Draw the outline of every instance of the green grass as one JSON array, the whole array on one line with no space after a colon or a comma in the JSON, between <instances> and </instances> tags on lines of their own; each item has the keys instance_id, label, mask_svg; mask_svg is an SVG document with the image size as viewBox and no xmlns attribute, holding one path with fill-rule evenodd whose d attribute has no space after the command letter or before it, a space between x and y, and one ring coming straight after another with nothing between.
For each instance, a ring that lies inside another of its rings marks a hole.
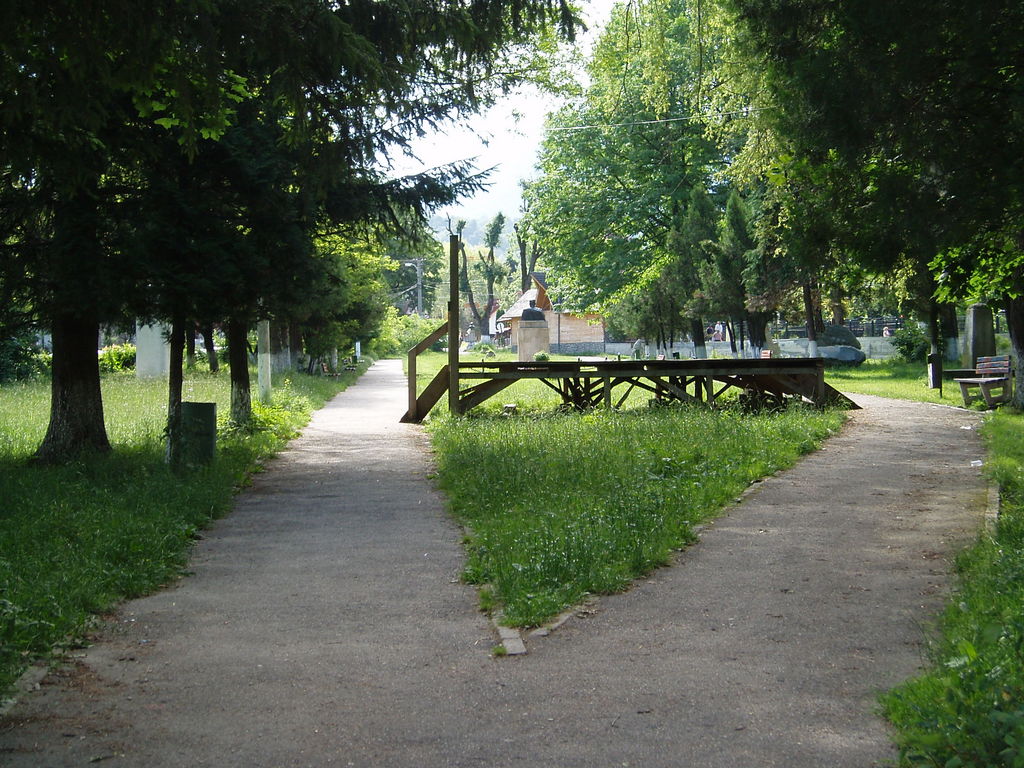
<instances>
[{"instance_id":1,"label":"green grass","mask_svg":"<svg viewBox=\"0 0 1024 768\"><path fill-rule=\"evenodd\" d=\"M50 388L46 382L0 386L0 683L1 693L31 660L46 656L54 646L76 642L96 615L124 598L143 595L179 576L198 530L228 510L233 494L265 457L280 449L317 407L355 378L331 379L293 375L278 384L270 407L255 406L257 429L250 434L225 429L218 437L218 457L212 465L184 478L171 473L164 462L163 428L166 412L166 382L141 380L121 373L103 378L105 420L114 450L111 454L85 456L64 466L41 466L28 460L46 432ZM229 385L226 372L216 376L193 374L186 379L184 399L217 402L219 413L228 413Z\"/></svg>"},{"instance_id":2,"label":"green grass","mask_svg":"<svg viewBox=\"0 0 1024 768\"><path fill-rule=\"evenodd\" d=\"M484 592L488 604L502 608L506 623L522 626L536 625L589 594L621 591L632 579L668 562L673 551L691 541L693 525L711 516L755 480L791 464L841 425L843 414L796 407L782 413L749 416L732 410L712 410L696 407L669 407L618 412L596 411L582 415L554 413L506 418L488 412L469 418L435 417L429 426L438 458L441 486L447 491L454 514L468 528L469 561L464 575L470 583L490 585Z\"/></svg>"},{"instance_id":3,"label":"green grass","mask_svg":"<svg viewBox=\"0 0 1024 768\"><path fill-rule=\"evenodd\" d=\"M896 728L901 766L1024 766L1024 416L1005 409L991 415L983 428L990 452L988 466L991 477L1001 487L1002 511L996 526L958 559L958 589L941 619L938 636L932 641L930 670L882 696L883 710Z\"/></svg>"},{"instance_id":4,"label":"green grass","mask_svg":"<svg viewBox=\"0 0 1024 768\"><path fill-rule=\"evenodd\" d=\"M939 390L928 388L926 365L919 363L909 363L895 359L885 360L869 360L860 366L849 368L842 367L826 368L826 382L843 392L866 394L897 399L944 404L954 406L963 406L963 401L958 384L953 381L944 381L941 396Z\"/></svg>"}]
</instances>

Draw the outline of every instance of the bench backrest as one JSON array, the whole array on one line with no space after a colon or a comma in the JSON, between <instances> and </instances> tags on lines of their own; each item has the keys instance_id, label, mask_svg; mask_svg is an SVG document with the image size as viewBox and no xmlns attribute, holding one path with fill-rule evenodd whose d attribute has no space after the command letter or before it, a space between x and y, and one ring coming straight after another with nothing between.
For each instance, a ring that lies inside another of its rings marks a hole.
<instances>
[{"instance_id":1,"label":"bench backrest","mask_svg":"<svg viewBox=\"0 0 1024 768\"><path fill-rule=\"evenodd\" d=\"M977 360L976 371L978 376L987 376L1004 374L1008 374L1010 369L1010 361L1008 355L998 355L996 356L979 356Z\"/></svg>"}]
</instances>

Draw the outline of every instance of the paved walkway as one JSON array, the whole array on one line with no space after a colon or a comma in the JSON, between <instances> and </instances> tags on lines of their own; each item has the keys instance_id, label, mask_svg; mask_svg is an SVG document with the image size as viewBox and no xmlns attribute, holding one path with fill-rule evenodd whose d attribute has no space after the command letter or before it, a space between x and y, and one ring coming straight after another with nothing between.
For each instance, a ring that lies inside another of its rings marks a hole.
<instances>
[{"instance_id":1,"label":"paved walkway","mask_svg":"<svg viewBox=\"0 0 1024 768\"><path fill-rule=\"evenodd\" d=\"M25 698L0 723L0 763L11 766L81 766L97 760L109 766L658 766L830 768L877 766L893 756L884 724L874 714L874 693L913 673L920 663L922 628L941 604L951 553L979 529L986 489L971 461L982 458L975 413L861 396L850 427L796 467L767 481L703 533L701 542L628 593L609 597L546 637L530 637L527 657L491 658L495 635L475 607L475 592L457 581L462 559L459 530L444 516L442 497L431 487L428 444L418 428L397 423L406 398L400 366L387 360L319 412L302 436L240 496L234 513L216 524L196 547L192 576L160 594L126 604L95 645Z\"/></svg>"}]
</instances>

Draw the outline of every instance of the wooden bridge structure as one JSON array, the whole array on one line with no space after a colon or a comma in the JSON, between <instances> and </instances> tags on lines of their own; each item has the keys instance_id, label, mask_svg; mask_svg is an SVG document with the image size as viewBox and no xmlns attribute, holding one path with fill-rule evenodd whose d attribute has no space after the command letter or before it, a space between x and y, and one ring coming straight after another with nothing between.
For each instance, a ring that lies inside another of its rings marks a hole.
<instances>
[{"instance_id":1,"label":"wooden bridge structure","mask_svg":"<svg viewBox=\"0 0 1024 768\"><path fill-rule=\"evenodd\" d=\"M564 406L582 410L598 407L620 407L634 389L647 390L655 401L666 402L677 401L714 405L725 392L738 388L756 405L775 406L794 399L822 407L832 404L853 408L858 407L824 381L824 361L820 358L642 360L593 360L537 362L471 362L458 360L458 237L451 236L451 296L448 320L408 353L409 407L401 421L420 422L447 392L449 411L458 414L464 413L521 380L537 379L559 394ZM418 392L416 357L446 335L449 339L448 361L422 392Z\"/></svg>"},{"instance_id":2,"label":"wooden bridge structure","mask_svg":"<svg viewBox=\"0 0 1024 768\"><path fill-rule=\"evenodd\" d=\"M456 399L448 404L453 413L463 413L491 398L519 380L537 379L559 394L564 406L579 410L619 407L635 389L646 390L656 402L690 402L713 406L726 391L738 389L754 406L780 406L793 399L819 406L834 405L857 407L825 382L822 358L773 358L766 359L611 360L603 361L503 362L459 362L456 374L459 385ZM409 408L402 421L420 422L449 389L451 371L446 364L420 394L416 392L415 378L410 375Z\"/></svg>"}]
</instances>

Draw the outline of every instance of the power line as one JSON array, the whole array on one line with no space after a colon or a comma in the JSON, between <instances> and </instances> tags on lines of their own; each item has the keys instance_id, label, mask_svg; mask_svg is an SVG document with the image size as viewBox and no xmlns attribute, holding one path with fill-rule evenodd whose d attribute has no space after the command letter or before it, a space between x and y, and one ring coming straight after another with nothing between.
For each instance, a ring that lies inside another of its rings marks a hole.
<instances>
[{"instance_id":1,"label":"power line","mask_svg":"<svg viewBox=\"0 0 1024 768\"><path fill-rule=\"evenodd\" d=\"M775 108L769 107L753 107L748 109L717 113L713 115L695 115L639 121L603 124L591 124L572 126L553 127L546 129L550 132L566 132L592 129L628 127L704 119L711 117L726 117L740 115L747 115Z\"/></svg>"}]
</instances>

